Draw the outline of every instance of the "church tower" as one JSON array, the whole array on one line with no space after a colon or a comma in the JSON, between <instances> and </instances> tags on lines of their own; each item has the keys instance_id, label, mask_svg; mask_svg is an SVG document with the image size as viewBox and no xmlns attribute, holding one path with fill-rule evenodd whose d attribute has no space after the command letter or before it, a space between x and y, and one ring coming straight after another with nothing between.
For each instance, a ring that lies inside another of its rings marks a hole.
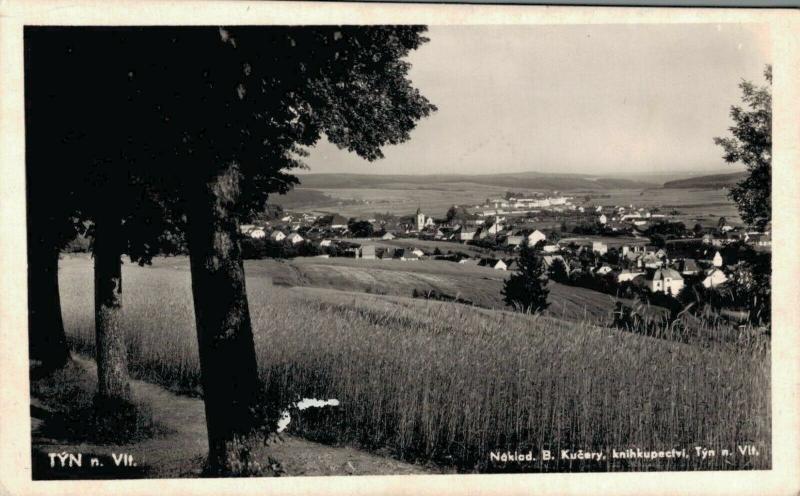
<instances>
[{"instance_id":1,"label":"church tower","mask_svg":"<svg viewBox=\"0 0 800 496\"><path fill-rule=\"evenodd\" d=\"M422 213L420 208L418 207L416 214L416 223L417 231L419 232L423 230L425 225L425 221L426 219L424 214Z\"/></svg>"}]
</instances>

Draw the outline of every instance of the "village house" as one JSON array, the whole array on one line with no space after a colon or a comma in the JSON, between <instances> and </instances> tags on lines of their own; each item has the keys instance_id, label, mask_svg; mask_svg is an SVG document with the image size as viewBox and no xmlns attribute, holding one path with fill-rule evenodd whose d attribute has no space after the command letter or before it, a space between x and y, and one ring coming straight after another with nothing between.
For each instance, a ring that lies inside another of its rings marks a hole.
<instances>
[{"instance_id":1,"label":"village house","mask_svg":"<svg viewBox=\"0 0 800 496\"><path fill-rule=\"evenodd\" d=\"M505 241L505 246L511 246L515 247L520 246L523 244L524 238L523 236L508 236Z\"/></svg>"},{"instance_id":2,"label":"village house","mask_svg":"<svg viewBox=\"0 0 800 496\"><path fill-rule=\"evenodd\" d=\"M370 244L368 245L362 245L360 248L360 258L368 260L372 260L376 259L376 250L375 245Z\"/></svg>"},{"instance_id":3,"label":"village house","mask_svg":"<svg viewBox=\"0 0 800 496\"><path fill-rule=\"evenodd\" d=\"M496 235L504 230L504 226L501 224L497 222L496 222L489 226L486 230L487 234L492 234Z\"/></svg>"},{"instance_id":4,"label":"village house","mask_svg":"<svg viewBox=\"0 0 800 496\"><path fill-rule=\"evenodd\" d=\"M676 297L684 286L684 279L675 269L664 268L647 271L644 280L645 287L654 292L662 292Z\"/></svg>"},{"instance_id":5,"label":"village house","mask_svg":"<svg viewBox=\"0 0 800 496\"><path fill-rule=\"evenodd\" d=\"M595 253L602 255L606 254L608 250L608 245L605 243L598 241L593 241L592 244L592 251Z\"/></svg>"},{"instance_id":6,"label":"village house","mask_svg":"<svg viewBox=\"0 0 800 496\"><path fill-rule=\"evenodd\" d=\"M390 232L385 232L381 238L381 239L386 240L391 240L395 239L395 235L394 234Z\"/></svg>"},{"instance_id":7,"label":"village house","mask_svg":"<svg viewBox=\"0 0 800 496\"><path fill-rule=\"evenodd\" d=\"M322 247L328 247L332 245L332 240L328 239L323 239L322 241L321 239L319 246Z\"/></svg>"},{"instance_id":8,"label":"village house","mask_svg":"<svg viewBox=\"0 0 800 496\"><path fill-rule=\"evenodd\" d=\"M395 258L396 258L402 261L418 261L420 260L419 256L409 249L397 249L394 254Z\"/></svg>"},{"instance_id":9,"label":"village house","mask_svg":"<svg viewBox=\"0 0 800 496\"><path fill-rule=\"evenodd\" d=\"M560 248L559 247L558 245L552 244L547 244L549 245L544 245L542 249L545 253L551 253L558 252Z\"/></svg>"},{"instance_id":10,"label":"village house","mask_svg":"<svg viewBox=\"0 0 800 496\"><path fill-rule=\"evenodd\" d=\"M283 241L286 237L286 236L282 231L276 230L270 234L270 239L275 242L279 242Z\"/></svg>"},{"instance_id":11,"label":"village house","mask_svg":"<svg viewBox=\"0 0 800 496\"><path fill-rule=\"evenodd\" d=\"M285 239L294 245L298 244L304 241L304 239L302 236L295 232L294 232L289 235L285 237Z\"/></svg>"},{"instance_id":12,"label":"village house","mask_svg":"<svg viewBox=\"0 0 800 496\"><path fill-rule=\"evenodd\" d=\"M347 229L348 225L347 224L347 219L343 216L338 214L334 214L330 220L330 228L336 230Z\"/></svg>"},{"instance_id":13,"label":"village house","mask_svg":"<svg viewBox=\"0 0 800 496\"><path fill-rule=\"evenodd\" d=\"M714 256L712 260L712 264L713 266L718 268L723 266L723 259L719 251L717 251Z\"/></svg>"},{"instance_id":14,"label":"village house","mask_svg":"<svg viewBox=\"0 0 800 496\"><path fill-rule=\"evenodd\" d=\"M535 230L527 236L527 242L526 240L528 246L535 246L539 241L544 241L548 238L544 233L539 230Z\"/></svg>"},{"instance_id":15,"label":"village house","mask_svg":"<svg viewBox=\"0 0 800 496\"><path fill-rule=\"evenodd\" d=\"M266 233L264 229L259 227L255 227L247 232L247 233L251 238L256 239L262 239L266 237Z\"/></svg>"},{"instance_id":16,"label":"village house","mask_svg":"<svg viewBox=\"0 0 800 496\"><path fill-rule=\"evenodd\" d=\"M769 232L762 233L756 232L749 232L745 234L744 241L754 246L763 247L771 247L771 236Z\"/></svg>"},{"instance_id":17,"label":"village house","mask_svg":"<svg viewBox=\"0 0 800 496\"><path fill-rule=\"evenodd\" d=\"M508 266L504 261L500 259L488 258L483 258L479 263L480 266L489 267L498 270L507 270Z\"/></svg>"},{"instance_id":18,"label":"village house","mask_svg":"<svg viewBox=\"0 0 800 496\"><path fill-rule=\"evenodd\" d=\"M703 286L707 288L713 288L718 286L726 282L728 278L724 272L718 268L714 268L710 269L706 272L706 276L702 282Z\"/></svg>"},{"instance_id":19,"label":"village house","mask_svg":"<svg viewBox=\"0 0 800 496\"><path fill-rule=\"evenodd\" d=\"M477 231L465 231L463 230L458 233L458 235L457 239L460 241L470 241L474 239L476 232Z\"/></svg>"},{"instance_id":20,"label":"village house","mask_svg":"<svg viewBox=\"0 0 800 496\"><path fill-rule=\"evenodd\" d=\"M681 272L684 275L695 275L699 273L700 269L695 261L691 259L684 259L678 264Z\"/></svg>"}]
</instances>

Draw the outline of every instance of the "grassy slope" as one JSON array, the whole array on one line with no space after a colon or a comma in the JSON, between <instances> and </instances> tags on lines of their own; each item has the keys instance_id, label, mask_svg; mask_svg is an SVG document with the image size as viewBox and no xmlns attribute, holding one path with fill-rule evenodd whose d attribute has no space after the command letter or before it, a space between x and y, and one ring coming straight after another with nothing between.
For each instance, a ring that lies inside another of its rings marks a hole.
<instances>
[{"instance_id":1,"label":"grassy slope","mask_svg":"<svg viewBox=\"0 0 800 496\"><path fill-rule=\"evenodd\" d=\"M301 397L336 398L343 403L338 409L291 423L293 431L321 441L386 449L405 459L431 460L466 470L494 471L510 469L565 470L571 467L556 464L515 467L487 465L487 451L493 449L690 448L696 445L731 448L746 439L758 444L762 457L630 463L605 461L586 470L769 467L769 356L767 350L740 352L722 347L695 347L551 319L431 301L309 288L272 287L266 270L249 267L247 284L262 379L280 405ZM149 269L125 265L124 322L129 335L130 362L134 375L181 391L197 389L199 377L188 271L183 260L168 259ZM61 261L62 301L68 334L74 346L90 353L94 344L90 261L78 258Z\"/></svg>"},{"instance_id":2,"label":"grassy slope","mask_svg":"<svg viewBox=\"0 0 800 496\"><path fill-rule=\"evenodd\" d=\"M414 290L418 292L434 291L469 301L478 306L493 309L507 309L501 293L504 281L510 273L489 268L443 261L360 260L341 258L322 259L312 258L298 258L288 261L264 260L248 261L247 267L250 273L268 275L276 285L326 288L386 295L411 297ZM551 281L548 314L573 320L588 318L604 323L609 319L614 299L608 295L584 288L566 286Z\"/></svg>"}]
</instances>

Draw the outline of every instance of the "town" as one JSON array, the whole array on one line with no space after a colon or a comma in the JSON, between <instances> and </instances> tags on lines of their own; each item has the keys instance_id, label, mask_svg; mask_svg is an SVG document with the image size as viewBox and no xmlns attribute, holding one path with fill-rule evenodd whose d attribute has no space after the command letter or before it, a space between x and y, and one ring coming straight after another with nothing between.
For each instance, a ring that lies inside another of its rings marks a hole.
<instances>
[{"instance_id":1,"label":"town","mask_svg":"<svg viewBox=\"0 0 800 496\"><path fill-rule=\"evenodd\" d=\"M258 223L241 225L245 258L346 257L358 260L395 260L413 262L445 262L486 267L502 271L514 271L520 249L531 247L539 254L551 280L615 295L630 297L637 293L648 296L648 301L664 305L664 296L675 298L695 288L723 292L726 282L737 272L743 247L759 252L771 251L770 231L759 232L732 225L721 217L715 225L696 224L690 228L673 216L679 212L664 213L657 207L644 208L633 205L610 205L601 203L603 199L579 199L556 192L527 193L507 192L504 198L492 198L473 206L454 205L442 216L420 210L410 216L384 214L363 218L347 218L336 213L273 210ZM726 315L746 316L747 308L736 308L738 313L728 311ZM736 307L735 301L720 306Z\"/></svg>"}]
</instances>

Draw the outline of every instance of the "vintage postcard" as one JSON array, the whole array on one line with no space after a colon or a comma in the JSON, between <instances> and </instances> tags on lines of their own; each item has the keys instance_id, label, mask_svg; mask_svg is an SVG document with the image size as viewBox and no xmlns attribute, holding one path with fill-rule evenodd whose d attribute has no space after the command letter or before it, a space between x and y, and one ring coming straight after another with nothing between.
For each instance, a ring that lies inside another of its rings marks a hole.
<instances>
[{"instance_id":1,"label":"vintage postcard","mask_svg":"<svg viewBox=\"0 0 800 496\"><path fill-rule=\"evenodd\" d=\"M11 494L284 494L505 494L530 493L795 494L798 487L797 344L798 82L798 11L447 5L167 2L131 3L13 2L0 4L2 180L2 460L2 490Z\"/></svg>"}]
</instances>

